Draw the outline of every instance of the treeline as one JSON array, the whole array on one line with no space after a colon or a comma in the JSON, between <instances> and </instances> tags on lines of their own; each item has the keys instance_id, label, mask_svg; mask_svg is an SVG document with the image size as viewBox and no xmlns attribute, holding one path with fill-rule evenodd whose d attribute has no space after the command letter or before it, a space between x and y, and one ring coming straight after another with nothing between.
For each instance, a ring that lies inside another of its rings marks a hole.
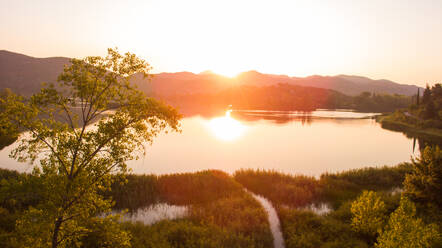
<instances>
[{"instance_id":1,"label":"treeline","mask_svg":"<svg viewBox=\"0 0 442 248\"><path fill-rule=\"evenodd\" d=\"M427 86L421 97L419 91L418 94L413 97L413 104L410 104L405 112L403 111L397 111L389 118L393 121L404 122L418 127L425 128L433 128L442 129L442 84L436 84L431 87Z\"/></svg>"},{"instance_id":2,"label":"treeline","mask_svg":"<svg viewBox=\"0 0 442 248\"><path fill-rule=\"evenodd\" d=\"M418 95L415 96L415 104L409 105L409 112L412 114L405 117L406 121L415 125L425 128L433 128L442 129L442 84L436 84L431 87L427 86L423 93L422 98Z\"/></svg>"},{"instance_id":3,"label":"treeline","mask_svg":"<svg viewBox=\"0 0 442 248\"><path fill-rule=\"evenodd\" d=\"M279 84L277 85L265 86L261 87L255 86L246 86L246 85L234 87L214 93L186 94L162 95L155 96L156 98L161 99L171 105L178 108L181 113L186 114L207 114L211 115L221 113L231 104L234 109L243 110L266 110L289 111L313 111L317 109L352 109L365 112L391 112L395 110L408 107L412 102L412 97L400 95L380 94L364 92L357 96L348 96L336 91L327 89L301 86L286 84ZM13 93L8 89L2 89L0 92L0 98L4 98ZM12 140L8 137L0 137L0 142L7 144Z\"/></svg>"},{"instance_id":4,"label":"treeline","mask_svg":"<svg viewBox=\"0 0 442 248\"><path fill-rule=\"evenodd\" d=\"M381 112L389 112L393 111L397 109L403 108L411 104L413 98L408 96L403 95L393 94L394 95L388 94L383 94L364 92L359 95L352 97L352 108L360 111Z\"/></svg>"},{"instance_id":5,"label":"treeline","mask_svg":"<svg viewBox=\"0 0 442 248\"><path fill-rule=\"evenodd\" d=\"M421 100L418 94L416 97L416 103L409 108L415 112L421 118L425 120L431 120L442 121L442 84L435 84L434 86L430 87L427 85L423 93Z\"/></svg>"},{"instance_id":6,"label":"treeline","mask_svg":"<svg viewBox=\"0 0 442 248\"><path fill-rule=\"evenodd\" d=\"M395 109L407 107L411 102L411 97L399 95L378 94L367 92L362 93L357 96L348 96L333 90L319 88L298 86L287 84L276 85L259 87L255 86L240 86L231 88L217 93L172 95L168 96L158 96L173 106L177 107L182 111L196 113L200 112L217 111L231 105L236 109L245 110L270 110L293 111L313 111L317 109L353 109L361 111L381 112L394 111Z\"/></svg>"},{"instance_id":7,"label":"treeline","mask_svg":"<svg viewBox=\"0 0 442 248\"><path fill-rule=\"evenodd\" d=\"M442 134L442 84L436 84L430 88L428 84L421 97L419 90L413 98L413 104L410 104L406 109L396 110L395 112L388 115L378 116L377 120L382 124L382 127L396 131L404 132L407 136L417 138L425 141L422 143L431 144L441 144Z\"/></svg>"}]
</instances>

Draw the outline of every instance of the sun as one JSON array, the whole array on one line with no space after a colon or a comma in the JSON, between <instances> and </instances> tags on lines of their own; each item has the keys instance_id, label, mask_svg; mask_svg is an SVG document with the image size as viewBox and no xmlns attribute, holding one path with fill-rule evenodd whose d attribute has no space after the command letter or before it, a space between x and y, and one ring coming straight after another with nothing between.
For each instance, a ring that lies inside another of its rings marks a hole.
<instances>
[{"instance_id":1,"label":"sun","mask_svg":"<svg viewBox=\"0 0 442 248\"><path fill-rule=\"evenodd\" d=\"M219 69L212 71L216 74L231 78L233 78L240 74L240 71L236 69L230 68L225 68L223 69Z\"/></svg>"},{"instance_id":2,"label":"sun","mask_svg":"<svg viewBox=\"0 0 442 248\"><path fill-rule=\"evenodd\" d=\"M242 123L234 119L230 116L231 110L228 110L225 116L221 117L214 118L209 121L208 126L214 136L219 139L225 141L231 141L236 139L243 135L244 132L246 128Z\"/></svg>"}]
</instances>

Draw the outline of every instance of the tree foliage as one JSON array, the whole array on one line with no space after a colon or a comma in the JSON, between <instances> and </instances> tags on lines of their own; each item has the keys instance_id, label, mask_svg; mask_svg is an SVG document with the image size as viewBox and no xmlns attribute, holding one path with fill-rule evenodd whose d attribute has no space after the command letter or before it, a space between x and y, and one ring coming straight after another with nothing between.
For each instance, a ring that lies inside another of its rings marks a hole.
<instances>
[{"instance_id":1,"label":"tree foliage","mask_svg":"<svg viewBox=\"0 0 442 248\"><path fill-rule=\"evenodd\" d=\"M18 136L16 132L10 132L9 126L10 126L8 119L3 118L0 118L0 150L16 141L17 137ZM13 95L12 91L8 88L5 88L0 90L0 99L4 99L0 102L0 112L4 112L5 111L7 106L4 103L5 99L12 96Z\"/></svg>"},{"instance_id":2,"label":"tree foliage","mask_svg":"<svg viewBox=\"0 0 442 248\"><path fill-rule=\"evenodd\" d=\"M370 237L375 237L377 233L379 233L384 225L386 217L386 208L385 204L377 194L373 191L365 191L351 204L352 222L352 226L356 231L361 233Z\"/></svg>"},{"instance_id":3,"label":"tree foliage","mask_svg":"<svg viewBox=\"0 0 442 248\"><path fill-rule=\"evenodd\" d=\"M419 107L419 112L418 112L420 116L421 117L426 120L441 120L442 116L440 115L440 111L442 111L442 85L440 84L436 84L430 88L428 85L424 91L422 98L422 103Z\"/></svg>"},{"instance_id":4,"label":"tree foliage","mask_svg":"<svg viewBox=\"0 0 442 248\"><path fill-rule=\"evenodd\" d=\"M438 242L440 246L440 234L436 225L433 224L427 225L420 219L416 217L416 208L413 202L411 202L406 196L401 198L400 206L391 214L387 225L385 229L381 234L375 246L377 248L394 248L398 247L409 248L425 248L436 247Z\"/></svg>"},{"instance_id":5,"label":"tree foliage","mask_svg":"<svg viewBox=\"0 0 442 248\"><path fill-rule=\"evenodd\" d=\"M413 168L411 173L406 175L404 182L405 195L417 203L426 204L435 204L440 210L442 207L442 200L440 195L442 191L442 152L439 147L433 147L427 146L422 152L420 158L414 159L412 161Z\"/></svg>"},{"instance_id":6,"label":"tree foliage","mask_svg":"<svg viewBox=\"0 0 442 248\"><path fill-rule=\"evenodd\" d=\"M29 209L17 223L17 231L21 233L24 246L41 247L54 247L79 246L80 238L91 231L91 227L112 217L97 217L110 209L112 203L110 199L106 199L99 193L110 188L113 173L124 175L128 170L126 161L136 159L144 153L144 143L151 143L156 135L164 129L179 130L179 116L174 109L144 95L130 85L129 80L136 72L148 76L150 65L130 52L123 55L110 48L106 57L88 57L81 60L75 58L59 77L58 86L49 85L28 99L13 95L1 100L6 110L1 113L1 119L10 124L3 129L11 131L26 130L21 136L19 146L10 155L20 161L29 161L35 163L33 175L42 179L42 199L39 204ZM122 231L113 233L124 244L128 236Z\"/></svg>"}]
</instances>

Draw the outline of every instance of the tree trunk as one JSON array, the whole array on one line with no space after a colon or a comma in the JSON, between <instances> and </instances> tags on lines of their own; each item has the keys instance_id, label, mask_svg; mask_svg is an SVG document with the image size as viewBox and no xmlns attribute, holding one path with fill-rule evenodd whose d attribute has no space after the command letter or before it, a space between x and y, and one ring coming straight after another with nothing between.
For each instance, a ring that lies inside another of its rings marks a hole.
<instances>
[{"instance_id":1,"label":"tree trunk","mask_svg":"<svg viewBox=\"0 0 442 248\"><path fill-rule=\"evenodd\" d=\"M52 248L56 248L58 245L58 236L61 224L62 224L62 217L58 217L56 221L55 220L55 224L52 238Z\"/></svg>"}]
</instances>

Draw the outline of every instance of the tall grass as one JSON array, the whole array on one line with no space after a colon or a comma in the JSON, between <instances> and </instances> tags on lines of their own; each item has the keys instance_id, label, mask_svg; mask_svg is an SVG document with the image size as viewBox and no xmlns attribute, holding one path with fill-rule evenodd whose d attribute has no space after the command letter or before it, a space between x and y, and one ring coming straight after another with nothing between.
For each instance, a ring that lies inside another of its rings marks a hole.
<instances>
[{"instance_id":1,"label":"tall grass","mask_svg":"<svg viewBox=\"0 0 442 248\"><path fill-rule=\"evenodd\" d=\"M124 228L130 232L132 236L131 241L132 248L148 248L152 247L159 248L183 247L196 248L202 247L209 248L237 248L260 247L267 247L265 246L255 246L251 238L239 233L213 225L205 225L187 220L182 220L178 221L163 221L154 225L148 226L141 224L124 223ZM94 247L93 245L88 247Z\"/></svg>"},{"instance_id":2,"label":"tall grass","mask_svg":"<svg viewBox=\"0 0 442 248\"><path fill-rule=\"evenodd\" d=\"M239 170L234 173L234 179L243 185L243 186L256 194L264 196L273 202L273 204L278 205L282 204L294 207L301 207L320 200L321 190L318 180L313 177L303 176L302 175L294 176L273 171L246 169L248 170Z\"/></svg>"},{"instance_id":3,"label":"tall grass","mask_svg":"<svg viewBox=\"0 0 442 248\"><path fill-rule=\"evenodd\" d=\"M150 227L127 223L124 225L134 234L133 243L135 247L262 247L272 247L272 238L269 225L265 212L256 200L244 191L242 186L226 173L214 170L209 170L193 173L182 173L157 176L151 175L132 175L127 178L127 184L117 182L113 185L112 191L107 194L114 199L116 208L120 209L125 208L134 211L139 208L162 202L175 205L185 205L189 207L189 217L183 221L163 221ZM138 232L153 232L143 238L138 237ZM158 244L155 246L150 246L150 244Z\"/></svg>"},{"instance_id":4,"label":"tall grass","mask_svg":"<svg viewBox=\"0 0 442 248\"><path fill-rule=\"evenodd\" d=\"M302 207L314 203L326 202L331 204L333 208L337 208L345 201L356 198L363 190L388 191L394 188L401 187L406 174L411 171L410 163L403 163L396 166L372 167L357 169L336 173L326 173L321 175L320 179L299 175L291 175L268 170L252 170L252 169L236 171L234 175L235 180L242 184L246 188L255 193L263 196L271 200L274 205L286 205L290 207Z\"/></svg>"},{"instance_id":5,"label":"tall grass","mask_svg":"<svg viewBox=\"0 0 442 248\"><path fill-rule=\"evenodd\" d=\"M384 191L389 191L393 189L402 187L402 183L405 178L405 175L411 171L411 167L410 163L402 163L396 166L370 167L351 170L332 174L328 173L321 175L320 180L322 191L321 200L331 203L334 208L339 207L344 201L355 199L363 190Z\"/></svg>"},{"instance_id":6,"label":"tall grass","mask_svg":"<svg viewBox=\"0 0 442 248\"><path fill-rule=\"evenodd\" d=\"M182 173L163 175L159 176L155 175L131 175L127 176L127 182L125 183L118 180L112 185L112 191L105 193L114 200L116 209L128 209L131 211L152 205L160 202L177 205L186 205L207 203L222 198L240 194L242 190L242 186L236 182L227 174L221 171L211 170L207 170L193 173Z\"/></svg>"}]
</instances>

